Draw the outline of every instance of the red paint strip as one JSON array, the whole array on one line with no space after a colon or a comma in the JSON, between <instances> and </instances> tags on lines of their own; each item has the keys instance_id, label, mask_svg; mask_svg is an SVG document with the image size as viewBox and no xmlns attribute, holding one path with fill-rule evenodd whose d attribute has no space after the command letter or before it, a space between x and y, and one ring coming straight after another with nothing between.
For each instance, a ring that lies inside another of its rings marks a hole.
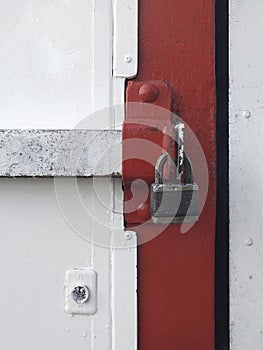
<instances>
[{"instance_id":1,"label":"red paint strip","mask_svg":"<svg viewBox=\"0 0 263 350\"><path fill-rule=\"evenodd\" d=\"M207 200L199 222L185 235L179 234L180 226L171 225L159 236L146 244L139 246L138 254L139 282L139 350L214 350L214 245L215 237L216 189L215 166L216 157L215 144L215 95L214 50L214 0L139 0L139 73L135 81L166 80L175 88L181 116L197 135L206 155L209 169L209 191ZM149 225L138 231L139 235L144 235L155 230L155 225Z\"/></svg>"}]
</instances>

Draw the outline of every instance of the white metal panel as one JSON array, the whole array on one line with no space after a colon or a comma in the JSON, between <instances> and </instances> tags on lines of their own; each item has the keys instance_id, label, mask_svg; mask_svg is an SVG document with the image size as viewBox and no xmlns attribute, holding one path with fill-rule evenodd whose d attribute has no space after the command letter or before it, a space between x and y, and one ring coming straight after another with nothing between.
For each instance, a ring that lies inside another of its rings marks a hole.
<instances>
[{"instance_id":1,"label":"white metal panel","mask_svg":"<svg viewBox=\"0 0 263 350\"><path fill-rule=\"evenodd\" d=\"M230 280L231 298L230 302L231 314L231 350L245 350L249 349L258 350L263 349L263 320L262 303L263 281L263 256L262 252L263 240L263 184L261 180L263 176L262 160L263 156L262 128L263 112L263 75L262 71L263 51L263 32L262 28L263 4L261 0L250 1L230 0L230 72L231 76L230 91L230 250L231 257L230 264Z\"/></svg>"},{"instance_id":2,"label":"white metal panel","mask_svg":"<svg viewBox=\"0 0 263 350\"><path fill-rule=\"evenodd\" d=\"M92 116L92 113L115 103L123 103L124 91L124 78L136 75L137 71L137 37L138 7L137 0L122 1L114 0L114 9L111 1L99 0L70 0L66 1L54 0L12 0L0 3L0 43L1 47L0 62L0 125L2 129L23 128L46 129L68 129L73 128L86 117L88 121L88 128L114 128L114 115L112 114L109 122ZM113 64L114 59L114 74L117 78L112 78ZM113 51L113 30L114 34L114 54ZM113 25L113 11L115 24Z\"/></svg>"},{"instance_id":3,"label":"white metal panel","mask_svg":"<svg viewBox=\"0 0 263 350\"><path fill-rule=\"evenodd\" d=\"M114 234L121 239L124 234L122 211L122 197L121 180L108 178L95 179L56 178L55 185L52 179L0 179L1 226L2 230L0 264L2 268L1 285L5 286L0 293L0 308L1 344L6 350L54 349L131 350L136 350L137 321L136 304L136 247L114 248ZM112 2L103 0L62 0L22 0L12 0L0 6L1 78L0 87L0 128L73 129L119 129L124 117L124 77L112 79L112 35L113 31ZM93 268L97 274L97 312L91 316L81 315L69 316L64 310L64 292L65 274L70 268ZM117 102L123 105L116 111L109 106ZM133 234L131 242L135 245L136 238ZM80 159L76 157L74 164L79 164ZM104 108L100 113L90 114ZM101 153L105 152L105 147L101 147ZM125 304L126 297L130 304Z\"/></svg>"},{"instance_id":4,"label":"white metal panel","mask_svg":"<svg viewBox=\"0 0 263 350\"><path fill-rule=\"evenodd\" d=\"M112 190L121 191L121 183L119 179L98 179L95 188L92 179L78 179L78 193L72 185L73 179L62 179L54 185L53 179L1 179L0 184L1 228L0 265L2 269L1 276L0 310L1 343L4 349L40 349L93 349L136 350L136 237L126 240L122 227L122 213L112 215ZM64 310L64 285L65 273L71 268L91 267L96 271L98 280L97 311L93 316L78 315L70 316ZM91 209L91 221L85 210L80 210L80 196L84 206ZM119 241L127 240L127 248L122 250L116 241L115 234ZM55 190L59 192L59 186L64 189L64 197L56 198ZM67 214L66 207L73 213L71 219ZM94 244L89 240L90 236L95 240ZM113 243L119 248L114 249ZM119 191L118 197L123 196Z\"/></svg>"},{"instance_id":5,"label":"white metal panel","mask_svg":"<svg viewBox=\"0 0 263 350\"><path fill-rule=\"evenodd\" d=\"M65 272L72 267L90 266L92 259L92 246L75 234L67 224L60 212L57 203L52 179L16 179L1 179L0 184L1 230L0 261L1 271L0 316L1 338L1 347L6 350L21 349L25 350L64 349L72 350L76 347L83 349L91 349L91 318L78 316L71 317L64 312L64 284ZM81 189L85 190L86 182L82 182ZM64 179L64 186L67 186L68 179Z\"/></svg>"},{"instance_id":6,"label":"white metal panel","mask_svg":"<svg viewBox=\"0 0 263 350\"><path fill-rule=\"evenodd\" d=\"M93 317L93 350L99 350L103 349L107 350L111 350L112 332L112 300L111 289L112 257L111 244L113 231L111 226L114 199L113 192L113 183L111 179L107 178L108 179L97 179L95 188L93 184L93 193L92 197L93 205L93 209L92 214L93 218L92 222L93 238L93 268L100 271L98 283L98 294L97 298L98 312ZM104 210L100 210L103 205ZM99 245L102 240L102 246ZM103 314L103 318L99 316Z\"/></svg>"},{"instance_id":7,"label":"white metal panel","mask_svg":"<svg viewBox=\"0 0 263 350\"><path fill-rule=\"evenodd\" d=\"M120 0L114 0L114 51L113 70L114 76L119 77L131 77L137 75L138 57L137 53L138 49L138 0L128 0L124 1Z\"/></svg>"},{"instance_id":8,"label":"white metal panel","mask_svg":"<svg viewBox=\"0 0 263 350\"><path fill-rule=\"evenodd\" d=\"M115 197L114 204L115 214L113 218L114 233L113 238L113 246L116 248L113 250L112 259L113 266L112 273L112 308L113 312L112 337L112 349L117 350L137 350L137 238L135 232L128 231L123 234L123 219L122 215L123 207L123 192L117 181L114 182L114 191ZM127 317L123 315L134 315L131 317Z\"/></svg>"},{"instance_id":9,"label":"white metal panel","mask_svg":"<svg viewBox=\"0 0 263 350\"><path fill-rule=\"evenodd\" d=\"M112 73L112 59L113 51L112 44L113 40L112 35L113 31L112 2L103 0L93 0L93 30L92 45L93 51L92 58L92 93L93 113L106 107L105 114L110 113L108 115L101 117L101 114L95 115L91 119L88 115L87 122L90 118L92 122L90 128L97 129L105 129L114 128L114 116L109 108L113 102L113 90L112 86L113 82ZM89 128L88 123L86 128ZM123 94L122 99L125 98Z\"/></svg>"},{"instance_id":10,"label":"white metal panel","mask_svg":"<svg viewBox=\"0 0 263 350\"><path fill-rule=\"evenodd\" d=\"M135 286L137 277L136 269L137 263L137 243L136 234L133 232L127 231L124 236L122 231L118 230L115 235L114 242L121 243L121 249L115 249L113 252L113 309L113 350L133 350L137 349L137 295ZM130 318L123 315L134 315L133 320Z\"/></svg>"},{"instance_id":11,"label":"white metal panel","mask_svg":"<svg viewBox=\"0 0 263 350\"><path fill-rule=\"evenodd\" d=\"M0 43L1 47L0 62L0 97L0 128L26 128L65 129L74 127L79 121L88 116L96 109L107 106L111 92L112 52L112 9L110 1L98 0L70 0L66 1L54 0L12 0L7 2L1 1L0 8ZM96 121L93 127L97 127Z\"/></svg>"},{"instance_id":12,"label":"white metal panel","mask_svg":"<svg viewBox=\"0 0 263 350\"><path fill-rule=\"evenodd\" d=\"M113 105L117 106L114 115L114 129L121 129L125 112L123 102L123 98L125 95L125 78L130 78L136 76L138 68L138 0L113 0L113 62Z\"/></svg>"}]
</instances>

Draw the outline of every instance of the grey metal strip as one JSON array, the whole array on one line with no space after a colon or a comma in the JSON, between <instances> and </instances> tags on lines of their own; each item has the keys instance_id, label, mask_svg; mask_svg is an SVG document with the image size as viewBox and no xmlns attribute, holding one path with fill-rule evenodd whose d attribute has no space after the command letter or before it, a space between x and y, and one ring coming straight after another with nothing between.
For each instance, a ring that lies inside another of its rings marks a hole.
<instances>
[{"instance_id":1,"label":"grey metal strip","mask_svg":"<svg viewBox=\"0 0 263 350\"><path fill-rule=\"evenodd\" d=\"M80 176L84 177L99 176L120 176L121 172L121 131L105 130L0 130L0 177L43 177L66 176Z\"/></svg>"}]
</instances>

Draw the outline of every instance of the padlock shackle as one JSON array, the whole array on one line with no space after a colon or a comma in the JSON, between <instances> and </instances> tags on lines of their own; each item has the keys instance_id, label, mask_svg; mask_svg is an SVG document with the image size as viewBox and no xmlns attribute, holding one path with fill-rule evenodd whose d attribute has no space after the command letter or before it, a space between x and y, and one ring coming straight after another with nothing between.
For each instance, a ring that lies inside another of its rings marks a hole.
<instances>
[{"instance_id":1,"label":"padlock shackle","mask_svg":"<svg viewBox=\"0 0 263 350\"><path fill-rule=\"evenodd\" d=\"M169 156L167 152L165 152L157 159L155 167L155 183L162 184L163 184L163 177L162 175L164 166ZM184 182L185 184L189 183L190 184L194 183L193 173L192 169L192 165L190 159L184 154L184 161L183 166L185 178L184 176Z\"/></svg>"},{"instance_id":2,"label":"padlock shackle","mask_svg":"<svg viewBox=\"0 0 263 350\"><path fill-rule=\"evenodd\" d=\"M189 158L184 154L184 163L183 165L185 178L184 181L184 183L194 183L194 179L193 175L192 164Z\"/></svg>"},{"instance_id":3,"label":"padlock shackle","mask_svg":"<svg viewBox=\"0 0 263 350\"><path fill-rule=\"evenodd\" d=\"M164 165L166 162L168 158L168 154L169 153L165 152L157 159L155 166L155 183L162 184L163 184L163 178L162 176Z\"/></svg>"}]
</instances>

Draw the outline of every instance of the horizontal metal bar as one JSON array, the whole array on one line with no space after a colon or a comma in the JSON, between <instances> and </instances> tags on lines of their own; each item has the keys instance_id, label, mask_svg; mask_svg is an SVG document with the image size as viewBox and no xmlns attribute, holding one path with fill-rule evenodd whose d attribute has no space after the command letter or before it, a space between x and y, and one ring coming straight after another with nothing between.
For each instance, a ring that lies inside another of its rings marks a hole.
<instances>
[{"instance_id":1,"label":"horizontal metal bar","mask_svg":"<svg viewBox=\"0 0 263 350\"><path fill-rule=\"evenodd\" d=\"M0 177L35 177L76 176L85 177L100 176L113 176L117 177L121 175L121 131L106 130L17 130L0 130Z\"/></svg>"}]
</instances>

